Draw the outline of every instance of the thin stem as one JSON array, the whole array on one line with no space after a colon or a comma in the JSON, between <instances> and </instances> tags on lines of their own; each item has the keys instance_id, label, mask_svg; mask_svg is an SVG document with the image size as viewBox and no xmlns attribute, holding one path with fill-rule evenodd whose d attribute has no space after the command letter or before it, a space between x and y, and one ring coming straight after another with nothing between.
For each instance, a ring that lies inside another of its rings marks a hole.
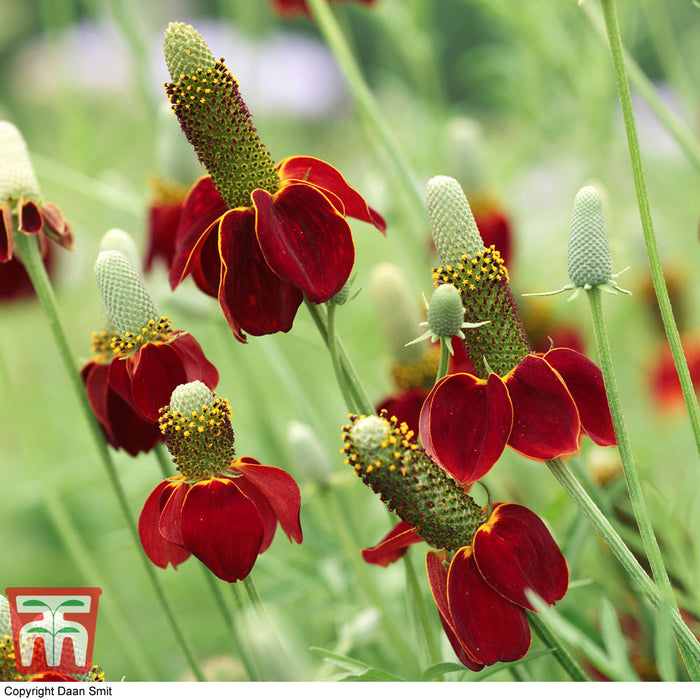
<instances>
[{"instance_id":1,"label":"thin stem","mask_svg":"<svg viewBox=\"0 0 700 700\"><path fill-rule=\"evenodd\" d=\"M180 625L166 597L162 586L156 575L154 568L141 546L136 523L99 425L89 405L80 374L70 349L57 306L53 290L40 255L36 236L27 236L20 233L15 239L15 247L31 280L38 298L46 315L65 369L74 390L95 443L98 453L127 524L129 531L155 594L177 641L195 677L202 682L205 678Z\"/></svg>"},{"instance_id":2,"label":"thin stem","mask_svg":"<svg viewBox=\"0 0 700 700\"><path fill-rule=\"evenodd\" d=\"M614 370L612 357L603 313L600 288L594 287L587 292L591 308L595 338L610 410L627 487L635 518L637 522L644 547L655 580L662 590L668 594L670 600L674 597L670 582L648 513L625 422Z\"/></svg>"},{"instance_id":3,"label":"thin stem","mask_svg":"<svg viewBox=\"0 0 700 700\"><path fill-rule=\"evenodd\" d=\"M436 384L448 374L450 355L451 357L451 338L440 338L440 359L435 381Z\"/></svg>"},{"instance_id":4,"label":"thin stem","mask_svg":"<svg viewBox=\"0 0 700 700\"><path fill-rule=\"evenodd\" d=\"M253 681L260 681L264 680L257 655L254 650L250 652L246 651L245 658L242 653L243 661L250 678ZM234 584L230 588L234 602L239 618L243 621L245 617L245 608L239 588ZM243 644L239 648L243 650Z\"/></svg>"},{"instance_id":5,"label":"thin stem","mask_svg":"<svg viewBox=\"0 0 700 700\"><path fill-rule=\"evenodd\" d=\"M427 649L429 661L431 665L436 663L441 659L439 646L424 598L421 594L418 578L414 565L409 553L404 556L405 569L407 580L407 588L411 592L414 605L424 637Z\"/></svg>"},{"instance_id":6,"label":"thin stem","mask_svg":"<svg viewBox=\"0 0 700 700\"><path fill-rule=\"evenodd\" d=\"M359 413L360 411L353 395L352 389L347 380L347 375L343 368L342 362L339 355L337 337L335 327L336 310L337 306L331 302L327 307L327 345L332 361L338 385L347 407L349 411Z\"/></svg>"},{"instance_id":7,"label":"thin stem","mask_svg":"<svg viewBox=\"0 0 700 700\"><path fill-rule=\"evenodd\" d=\"M625 570L634 586L647 597L655 607L660 608L666 604L666 598L640 565L614 528L601 512L560 457L546 462L549 469L575 503L592 524ZM677 610L669 610L673 628L681 650L692 658L695 663L700 663L700 643L684 622ZM688 670L692 680L699 680L691 665Z\"/></svg>"},{"instance_id":8,"label":"thin stem","mask_svg":"<svg viewBox=\"0 0 700 700\"><path fill-rule=\"evenodd\" d=\"M628 143L633 174L645 243L653 282L663 323L681 385L695 439L697 451L700 455L700 407L695 393L666 287L651 216L649 202L643 170L640 148L627 78L621 38L614 0L602 0L602 6L612 57L619 96Z\"/></svg>"},{"instance_id":9,"label":"thin stem","mask_svg":"<svg viewBox=\"0 0 700 700\"><path fill-rule=\"evenodd\" d=\"M700 170L700 142L694 132L668 108L667 104L659 97L657 90L636 61L623 48L623 58L630 81L640 95L660 120L696 169ZM583 3L582 8L603 40L606 36L606 30L604 22L591 3Z\"/></svg>"},{"instance_id":10,"label":"thin stem","mask_svg":"<svg viewBox=\"0 0 700 700\"><path fill-rule=\"evenodd\" d=\"M539 615L528 612L527 616L530 625L544 644L551 648L553 654L559 663L573 681L589 681L590 679L586 675L582 668L568 650Z\"/></svg>"}]
</instances>

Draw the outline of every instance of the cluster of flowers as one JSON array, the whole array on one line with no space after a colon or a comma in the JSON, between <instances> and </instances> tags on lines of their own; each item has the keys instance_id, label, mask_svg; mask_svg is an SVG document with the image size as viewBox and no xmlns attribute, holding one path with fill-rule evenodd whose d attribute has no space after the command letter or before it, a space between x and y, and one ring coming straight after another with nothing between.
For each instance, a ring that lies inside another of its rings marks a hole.
<instances>
[{"instance_id":1,"label":"cluster of flowers","mask_svg":"<svg viewBox=\"0 0 700 700\"><path fill-rule=\"evenodd\" d=\"M478 506L468 491L493 468L507 446L530 459L544 461L578 452L584 434L600 445L616 444L600 370L580 352L563 347L535 353L527 338L510 287L506 262L495 246L485 246L462 189L451 178L434 178L428 185L428 206L434 243L442 264L432 272L436 286L453 287L460 311L459 325L439 336L462 350L469 372L455 366L422 399L418 418L419 444L409 426L390 415L354 416L343 430L344 452L357 474L401 517L401 523L377 546L362 552L367 562L385 566L403 556L409 545L422 541L432 546L425 559L429 582L444 630L462 664L475 671L496 662L520 659L531 645L526 612L534 610L528 590L553 605L569 587L566 561L543 522L526 507L509 502ZM165 89L182 129L209 173L195 182L182 204L167 215L169 231L159 228L148 256L166 259L173 289L189 276L203 293L216 298L236 339L290 330L302 300L316 305L329 301L346 285L354 264L354 244L347 216L366 222L385 232L385 222L331 165L311 157L292 157L275 164L256 133L236 81L222 60L216 60L201 36L190 25L171 24L166 33L165 54L171 78ZM111 238L94 266L106 312L105 329L93 338L94 356L82 369L88 399L109 443L134 455L164 440L180 473L159 483L147 499L138 524L143 548L154 565L176 567L192 554L226 582L244 579L270 544L278 523L292 541L302 542L299 489L289 473L249 457L235 457L229 402L214 395L219 373L192 336L158 314L129 255ZM32 181L4 198L0 234L0 262L11 258L14 215L23 234L47 233L64 244L70 241L70 231L55 207L28 197L39 190Z\"/></svg>"}]
</instances>

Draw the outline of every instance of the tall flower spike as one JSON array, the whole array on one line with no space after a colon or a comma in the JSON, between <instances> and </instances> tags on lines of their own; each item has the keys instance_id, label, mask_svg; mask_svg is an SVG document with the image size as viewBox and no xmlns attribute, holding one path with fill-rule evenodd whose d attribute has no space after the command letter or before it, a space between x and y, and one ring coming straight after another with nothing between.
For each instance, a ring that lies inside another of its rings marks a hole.
<instances>
[{"instance_id":1,"label":"tall flower spike","mask_svg":"<svg viewBox=\"0 0 700 700\"><path fill-rule=\"evenodd\" d=\"M477 249L476 236L464 222L469 222L468 205L457 191L458 185L447 177L431 181L429 214L438 249L445 265L432 271L436 286L453 285L460 293L468 323L491 321L486 326L466 328L464 345L475 374L460 372L446 376L437 383L423 403L420 416L420 437L427 453L465 486L479 480L490 470L507 445L527 457L542 461L578 452L584 432L600 445L615 445L615 438L600 370L584 356L567 348L555 348L541 356L533 352L519 316L518 308L510 288L508 271L500 254L493 246ZM459 249L469 251L458 257Z\"/></svg>"},{"instance_id":2,"label":"tall flower spike","mask_svg":"<svg viewBox=\"0 0 700 700\"><path fill-rule=\"evenodd\" d=\"M95 263L95 273L100 291L109 316L118 334L123 337L130 335L136 337L143 335L144 329L149 327L149 322L158 318L155 306L138 273L132 266L124 253L114 250L100 252Z\"/></svg>"},{"instance_id":3,"label":"tall flower spike","mask_svg":"<svg viewBox=\"0 0 700 700\"><path fill-rule=\"evenodd\" d=\"M350 416L350 423L343 428L344 451L347 463L354 467L356 474L405 522L413 526L425 541L440 549L455 550L472 540L477 529L488 518L483 509L412 440L414 434L405 424L397 425L396 418L388 419L383 411L380 416Z\"/></svg>"},{"instance_id":4,"label":"tall flower spike","mask_svg":"<svg viewBox=\"0 0 700 700\"><path fill-rule=\"evenodd\" d=\"M526 296L544 296L556 294L569 290L575 290L568 300L576 298L582 290L587 291L595 287L613 294L619 292L630 294L629 290L621 289L614 280L622 273L613 274L602 196L595 186L584 186L577 194L574 201L569 230L568 257L568 271L571 284L553 292L529 294Z\"/></svg>"},{"instance_id":5,"label":"tall flower spike","mask_svg":"<svg viewBox=\"0 0 700 700\"><path fill-rule=\"evenodd\" d=\"M182 129L209 174L195 182L180 212L173 255L170 264L170 283L174 289L189 274L204 293L216 297L236 338L245 343L246 334L259 335L289 331L303 298L315 304L325 303L339 293L349 278L354 262L354 242L346 217L355 217L385 231L385 222L344 179L339 172L323 161L306 156L292 157L275 164L257 134L237 82L222 60L216 62L201 36L190 26L179 23L169 25L165 40L165 51L172 79L165 88Z\"/></svg>"}]
</instances>

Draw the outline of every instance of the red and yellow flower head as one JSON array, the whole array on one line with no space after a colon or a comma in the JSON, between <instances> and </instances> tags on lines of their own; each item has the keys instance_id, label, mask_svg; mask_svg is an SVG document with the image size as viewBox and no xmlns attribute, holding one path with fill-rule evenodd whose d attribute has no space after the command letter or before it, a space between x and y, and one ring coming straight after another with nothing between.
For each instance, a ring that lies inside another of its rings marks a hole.
<instances>
[{"instance_id":1,"label":"red and yellow flower head","mask_svg":"<svg viewBox=\"0 0 700 700\"><path fill-rule=\"evenodd\" d=\"M436 285L453 284L461 294L468 322L490 321L485 325L465 329L465 348L475 373L456 373L443 378L431 391L422 408L420 420L420 435L427 452L459 481L467 485L479 480L491 469L507 445L527 457L542 461L578 452L584 433L600 445L616 444L601 371L582 354L567 348L555 348L543 354L536 354L531 347L518 314L517 305L510 289L508 272L499 253L493 246L485 249L461 187L452 178L436 177L428 184L428 208L434 240L443 263L433 274Z\"/></svg>"},{"instance_id":2,"label":"red and yellow flower head","mask_svg":"<svg viewBox=\"0 0 700 700\"><path fill-rule=\"evenodd\" d=\"M342 289L354 265L354 242L346 217L353 217L372 224L384 232L385 222L345 180L339 172L323 161L309 157L292 157L275 164L256 133L249 112L239 93L238 83L222 61L216 60L201 36L189 25L173 22L166 31L165 54L172 81L165 88L183 130L209 174L194 185L182 209L169 276L173 289L190 274L201 290L217 298L235 337L244 342L246 333L260 335L289 330L303 298L315 303L326 302Z\"/></svg>"},{"instance_id":3,"label":"red and yellow flower head","mask_svg":"<svg viewBox=\"0 0 700 700\"><path fill-rule=\"evenodd\" d=\"M166 443L180 474L159 484L147 499L139 520L139 533L144 550L153 563L164 569L169 563L176 567L192 554L199 559L219 578L231 582L243 579L249 574L257 558L271 544L278 522L291 541L302 542L302 534L299 518L300 492L293 478L282 469L261 464L251 457L235 457L231 410L227 400L218 398L201 382L195 381L176 387L169 404L161 410L160 424Z\"/></svg>"}]
</instances>

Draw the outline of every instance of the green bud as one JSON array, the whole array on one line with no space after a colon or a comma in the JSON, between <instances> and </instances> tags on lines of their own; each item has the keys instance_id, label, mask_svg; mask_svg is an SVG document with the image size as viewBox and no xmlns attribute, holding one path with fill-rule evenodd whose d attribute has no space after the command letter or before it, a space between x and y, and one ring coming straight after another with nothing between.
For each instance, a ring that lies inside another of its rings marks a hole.
<instances>
[{"instance_id":1,"label":"green bud","mask_svg":"<svg viewBox=\"0 0 700 700\"><path fill-rule=\"evenodd\" d=\"M568 271L573 286L587 289L607 284L613 278L611 258L601 195L595 187L586 186L577 193L574 203L569 232L568 263Z\"/></svg>"},{"instance_id":2,"label":"green bud","mask_svg":"<svg viewBox=\"0 0 700 700\"><path fill-rule=\"evenodd\" d=\"M140 276L121 252L112 250L100 252L95 264L95 272L99 288L108 314L117 333L121 336L128 334L139 337L150 322L159 318L152 300L144 286Z\"/></svg>"},{"instance_id":3,"label":"green bud","mask_svg":"<svg viewBox=\"0 0 700 700\"><path fill-rule=\"evenodd\" d=\"M428 309L427 321L429 329L434 336L448 338L454 335L463 336L462 330L465 312L462 303L462 298L456 287L450 284L444 284L437 287L433 292Z\"/></svg>"},{"instance_id":4,"label":"green bud","mask_svg":"<svg viewBox=\"0 0 700 700\"><path fill-rule=\"evenodd\" d=\"M7 201L14 202L21 198L28 199L38 199L40 195L40 188L30 160L26 142L15 125L7 121L0 121L0 203Z\"/></svg>"},{"instance_id":5,"label":"green bud","mask_svg":"<svg viewBox=\"0 0 700 700\"><path fill-rule=\"evenodd\" d=\"M317 435L309 425L296 421L291 421L288 426L287 433L287 442L293 462L297 467L299 472L308 480L319 485L327 484L332 473L332 465L328 453L319 440Z\"/></svg>"},{"instance_id":6,"label":"green bud","mask_svg":"<svg viewBox=\"0 0 700 700\"><path fill-rule=\"evenodd\" d=\"M215 399L214 393L203 383L196 379L195 381L179 385L173 390L170 400L170 406L171 410L176 411L185 416L192 416L195 411L198 415L205 405L210 406L214 403Z\"/></svg>"},{"instance_id":7,"label":"green bud","mask_svg":"<svg viewBox=\"0 0 700 700\"><path fill-rule=\"evenodd\" d=\"M216 62L216 58L199 32L190 25L180 22L171 22L166 29L164 43L164 55L169 74L173 82L179 80L182 75L192 75L199 69L205 70L213 67Z\"/></svg>"},{"instance_id":8,"label":"green bud","mask_svg":"<svg viewBox=\"0 0 700 700\"><path fill-rule=\"evenodd\" d=\"M139 269L141 264L139 254L135 243L132 237L126 232L120 229L114 228L107 231L102 238L100 242L100 251L116 251L123 254L134 269Z\"/></svg>"},{"instance_id":9,"label":"green bud","mask_svg":"<svg viewBox=\"0 0 700 700\"><path fill-rule=\"evenodd\" d=\"M435 176L426 185L426 202L432 238L443 266L450 266L457 268L460 264L464 255L470 258L485 250L483 242L464 191L455 179L445 176Z\"/></svg>"}]
</instances>

